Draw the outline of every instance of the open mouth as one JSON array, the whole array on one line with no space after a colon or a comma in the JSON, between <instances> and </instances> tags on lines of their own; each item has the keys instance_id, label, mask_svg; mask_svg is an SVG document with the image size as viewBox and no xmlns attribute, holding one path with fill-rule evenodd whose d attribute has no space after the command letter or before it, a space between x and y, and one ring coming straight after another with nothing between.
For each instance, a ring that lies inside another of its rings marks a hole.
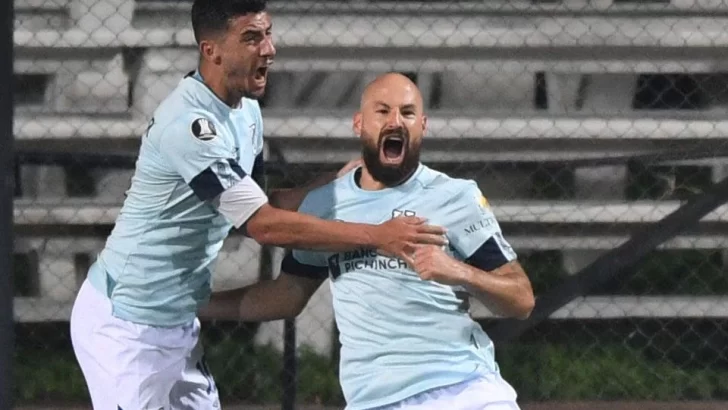
<instances>
[{"instance_id":1,"label":"open mouth","mask_svg":"<svg viewBox=\"0 0 728 410\"><path fill-rule=\"evenodd\" d=\"M265 80L267 75L268 67L266 66L262 66L264 67L259 67L255 72L255 80L260 81Z\"/></svg>"},{"instance_id":2,"label":"open mouth","mask_svg":"<svg viewBox=\"0 0 728 410\"><path fill-rule=\"evenodd\" d=\"M405 150L405 139L401 135L397 134L395 135L385 136L382 142L381 149L382 156L384 161L391 163L397 163L401 161L404 156Z\"/></svg>"}]
</instances>

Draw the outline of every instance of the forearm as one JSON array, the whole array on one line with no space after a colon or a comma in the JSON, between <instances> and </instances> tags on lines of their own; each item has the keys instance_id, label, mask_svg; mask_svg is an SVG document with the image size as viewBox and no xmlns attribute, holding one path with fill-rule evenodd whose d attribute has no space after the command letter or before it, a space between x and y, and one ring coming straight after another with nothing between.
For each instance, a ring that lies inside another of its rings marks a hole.
<instances>
[{"instance_id":1,"label":"forearm","mask_svg":"<svg viewBox=\"0 0 728 410\"><path fill-rule=\"evenodd\" d=\"M497 270L498 272L487 272L456 260L457 268L461 271L460 275L463 279L462 283L471 294L484 304L498 313L509 317L524 318L529 316L534 304L534 297L530 282L520 266L517 262L508 263Z\"/></svg>"},{"instance_id":2,"label":"forearm","mask_svg":"<svg viewBox=\"0 0 728 410\"><path fill-rule=\"evenodd\" d=\"M198 316L202 319L225 320L237 320L253 322L259 322L283 319L295 317L300 311L297 295L289 294L287 289L274 279L257 283L246 287L213 293L210 303L198 312Z\"/></svg>"},{"instance_id":3,"label":"forearm","mask_svg":"<svg viewBox=\"0 0 728 410\"><path fill-rule=\"evenodd\" d=\"M249 235L261 244L288 248L320 251L339 252L360 248L377 248L375 225L349 223L325 220L301 213L277 209L265 204L247 223L246 228Z\"/></svg>"}]
</instances>

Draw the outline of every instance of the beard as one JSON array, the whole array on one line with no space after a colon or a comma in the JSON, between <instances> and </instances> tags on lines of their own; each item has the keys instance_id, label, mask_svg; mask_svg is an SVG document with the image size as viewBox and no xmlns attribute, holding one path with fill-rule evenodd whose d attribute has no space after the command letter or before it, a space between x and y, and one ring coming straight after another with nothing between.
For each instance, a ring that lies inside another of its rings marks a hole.
<instances>
[{"instance_id":1,"label":"beard","mask_svg":"<svg viewBox=\"0 0 728 410\"><path fill-rule=\"evenodd\" d=\"M367 170L374 179L388 187L393 187L402 183L406 180L414 173L418 166L420 161L420 147L419 143L410 143L409 134L405 128L401 128L397 130L389 130L380 134L376 144L370 143L371 138L364 138L364 143L362 149L362 158ZM397 135L403 139L403 156L400 164L384 164L380 159L380 155L385 136Z\"/></svg>"}]
</instances>

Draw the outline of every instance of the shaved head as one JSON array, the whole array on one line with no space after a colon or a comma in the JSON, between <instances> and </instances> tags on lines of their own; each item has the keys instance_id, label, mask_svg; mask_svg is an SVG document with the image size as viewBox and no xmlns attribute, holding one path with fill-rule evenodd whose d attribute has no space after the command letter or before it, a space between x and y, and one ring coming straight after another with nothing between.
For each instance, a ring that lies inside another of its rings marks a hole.
<instances>
[{"instance_id":1,"label":"shaved head","mask_svg":"<svg viewBox=\"0 0 728 410\"><path fill-rule=\"evenodd\" d=\"M361 98L359 111L354 118L354 131L360 137L362 144L362 157L369 173L372 177L386 186L395 186L403 182L416 170L419 164L419 155L421 140L426 128L426 118L423 112L423 101L421 93L416 84L406 76L398 73L387 73L376 78L366 86Z\"/></svg>"},{"instance_id":2,"label":"shaved head","mask_svg":"<svg viewBox=\"0 0 728 410\"><path fill-rule=\"evenodd\" d=\"M360 102L360 109L362 109L369 100L380 98L392 91L401 93L410 94L414 103L421 108L423 104L421 93L416 84L408 77L399 73L388 73L379 76L370 82L366 87L362 95Z\"/></svg>"}]
</instances>

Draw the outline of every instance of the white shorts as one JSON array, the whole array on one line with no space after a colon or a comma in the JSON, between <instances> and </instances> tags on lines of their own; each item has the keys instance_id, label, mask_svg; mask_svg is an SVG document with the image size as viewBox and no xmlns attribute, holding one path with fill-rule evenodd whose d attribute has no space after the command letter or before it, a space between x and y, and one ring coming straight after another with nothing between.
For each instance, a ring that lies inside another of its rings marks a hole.
<instances>
[{"instance_id":1,"label":"white shorts","mask_svg":"<svg viewBox=\"0 0 728 410\"><path fill-rule=\"evenodd\" d=\"M200 324L197 320L192 324L178 327L166 328L141 325L116 318L111 313L112 309L110 300L90 284L87 279L83 284L76 298L71 317L71 336L76 357L84 375L91 398L94 410L170 410L193 409L198 410L219 409L220 405L216 385L205 363L199 338Z\"/></svg>"},{"instance_id":2,"label":"white shorts","mask_svg":"<svg viewBox=\"0 0 728 410\"><path fill-rule=\"evenodd\" d=\"M431 390L421 393L390 406L380 407L376 410L519 410L516 400L517 395L514 389L498 373L469 381Z\"/></svg>"}]
</instances>

